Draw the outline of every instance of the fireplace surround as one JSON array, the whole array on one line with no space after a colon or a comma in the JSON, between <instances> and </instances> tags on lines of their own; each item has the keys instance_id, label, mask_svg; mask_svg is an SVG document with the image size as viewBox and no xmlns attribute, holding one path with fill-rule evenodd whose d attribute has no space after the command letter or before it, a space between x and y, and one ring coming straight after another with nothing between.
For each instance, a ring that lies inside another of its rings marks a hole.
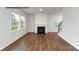
<instances>
[{"instance_id":1,"label":"fireplace surround","mask_svg":"<svg viewBox=\"0 0 79 59\"><path fill-rule=\"evenodd\" d=\"M35 24L35 33L38 33L38 27L45 27L45 33L48 33L48 28L47 24Z\"/></svg>"}]
</instances>

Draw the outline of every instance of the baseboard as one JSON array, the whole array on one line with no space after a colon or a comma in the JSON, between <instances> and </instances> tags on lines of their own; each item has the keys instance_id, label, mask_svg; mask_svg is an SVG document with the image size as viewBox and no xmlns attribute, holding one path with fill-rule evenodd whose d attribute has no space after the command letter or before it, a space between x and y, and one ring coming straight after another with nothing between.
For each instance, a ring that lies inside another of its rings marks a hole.
<instances>
[{"instance_id":1,"label":"baseboard","mask_svg":"<svg viewBox=\"0 0 79 59\"><path fill-rule=\"evenodd\" d=\"M65 40L63 39L65 38L60 37L62 36L57 36L61 39L62 39L66 42L76 49L76 51L79 51L79 49L78 49L73 45L69 42Z\"/></svg>"},{"instance_id":2,"label":"baseboard","mask_svg":"<svg viewBox=\"0 0 79 59\"><path fill-rule=\"evenodd\" d=\"M3 51L9 51L13 48L15 48L13 47L17 45L16 44L22 40L20 39L27 35L32 33L36 33L34 32L29 32L25 34L18 39L13 42L7 46L0 50ZM56 32L48 32L48 34L51 33L58 33Z\"/></svg>"},{"instance_id":3,"label":"baseboard","mask_svg":"<svg viewBox=\"0 0 79 59\"><path fill-rule=\"evenodd\" d=\"M18 43L23 40L22 39L22 38L27 35L35 32L29 32L27 33L12 43L6 47L1 50L2 51L9 51L15 47L17 43ZM75 51L79 51L77 48L76 48L71 44L62 38L63 37L57 36L61 39L62 39L68 43L73 47L77 50ZM55 33L57 34L57 32L48 32L48 34Z\"/></svg>"},{"instance_id":4,"label":"baseboard","mask_svg":"<svg viewBox=\"0 0 79 59\"><path fill-rule=\"evenodd\" d=\"M57 32L47 32L50 33L59 33Z\"/></svg>"},{"instance_id":5,"label":"baseboard","mask_svg":"<svg viewBox=\"0 0 79 59\"><path fill-rule=\"evenodd\" d=\"M7 47L4 48L0 51L8 51L14 47L14 45L15 47L17 43L20 42L23 37L29 34L29 32L25 34L15 41L7 46Z\"/></svg>"},{"instance_id":6,"label":"baseboard","mask_svg":"<svg viewBox=\"0 0 79 59\"><path fill-rule=\"evenodd\" d=\"M36 33L34 32L28 32L28 34L32 33Z\"/></svg>"}]
</instances>

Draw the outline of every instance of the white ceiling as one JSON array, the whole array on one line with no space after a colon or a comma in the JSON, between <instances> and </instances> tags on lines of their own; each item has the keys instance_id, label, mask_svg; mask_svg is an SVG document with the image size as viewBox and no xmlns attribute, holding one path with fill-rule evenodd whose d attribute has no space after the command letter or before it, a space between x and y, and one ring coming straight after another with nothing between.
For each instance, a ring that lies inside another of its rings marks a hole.
<instances>
[{"instance_id":1,"label":"white ceiling","mask_svg":"<svg viewBox=\"0 0 79 59\"><path fill-rule=\"evenodd\" d=\"M23 11L30 14L39 13L43 13L54 14L62 11L63 7L30 7L29 8L25 8L21 10ZM43 10L41 11L40 12L40 8Z\"/></svg>"}]
</instances>

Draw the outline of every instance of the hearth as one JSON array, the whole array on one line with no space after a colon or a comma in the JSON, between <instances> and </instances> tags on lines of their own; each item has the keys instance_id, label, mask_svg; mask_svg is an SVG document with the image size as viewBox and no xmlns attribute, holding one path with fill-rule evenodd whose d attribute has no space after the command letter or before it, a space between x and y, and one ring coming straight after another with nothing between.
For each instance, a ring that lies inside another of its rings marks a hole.
<instances>
[{"instance_id":1,"label":"hearth","mask_svg":"<svg viewBox=\"0 0 79 59\"><path fill-rule=\"evenodd\" d=\"M37 33L40 34L45 34L45 27L41 26L43 27L37 27Z\"/></svg>"}]
</instances>

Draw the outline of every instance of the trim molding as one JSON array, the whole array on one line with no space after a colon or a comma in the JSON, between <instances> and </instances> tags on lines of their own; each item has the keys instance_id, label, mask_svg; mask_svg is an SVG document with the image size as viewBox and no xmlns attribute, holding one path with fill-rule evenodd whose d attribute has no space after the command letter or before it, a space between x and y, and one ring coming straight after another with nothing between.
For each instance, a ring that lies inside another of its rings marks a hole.
<instances>
[{"instance_id":1,"label":"trim molding","mask_svg":"<svg viewBox=\"0 0 79 59\"><path fill-rule=\"evenodd\" d=\"M35 33L33 32L29 32L27 33L12 43L6 47L1 50L2 51L9 51L14 48L15 48L17 43L21 42L23 38L24 37L31 33ZM76 49L76 51L79 51L79 50L72 45L68 42L63 39L62 37L58 36L58 38L62 39L66 42L70 44L72 47ZM49 32L47 34L51 33L53 32ZM56 33L58 32L54 32L52 33Z\"/></svg>"},{"instance_id":2,"label":"trim molding","mask_svg":"<svg viewBox=\"0 0 79 59\"><path fill-rule=\"evenodd\" d=\"M21 42L22 38L27 35L31 33L34 33L34 32L29 32L25 34L18 39L12 43L4 48L1 51L10 51L12 49L15 48L17 43ZM52 33L52 32L49 32L45 34ZM54 32L53 32L54 33ZM56 33L56 32L55 33Z\"/></svg>"},{"instance_id":3,"label":"trim molding","mask_svg":"<svg viewBox=\"0 0 79 59\"><path fill-rule=\"evenodd\" d=\"M29 34L29 32L25 34L21 37L9 45L1 50L2 51L9 51L16 46L17 43L21 41L23 37Z\"/></svg>"},{"instance_id":4,"label":"trim molding","mask_svg":"<svg viewBox=\"0 0 79 59\"><path fill-rule=\"evenodd\" d=\"M58 35L58 39L59 38L63 40L69 44L74 48L77 50L75 51L79 51L79 49L78 49L71 44L67 41L63 39L63 38Z\"/></svg>"}]
</instances>

